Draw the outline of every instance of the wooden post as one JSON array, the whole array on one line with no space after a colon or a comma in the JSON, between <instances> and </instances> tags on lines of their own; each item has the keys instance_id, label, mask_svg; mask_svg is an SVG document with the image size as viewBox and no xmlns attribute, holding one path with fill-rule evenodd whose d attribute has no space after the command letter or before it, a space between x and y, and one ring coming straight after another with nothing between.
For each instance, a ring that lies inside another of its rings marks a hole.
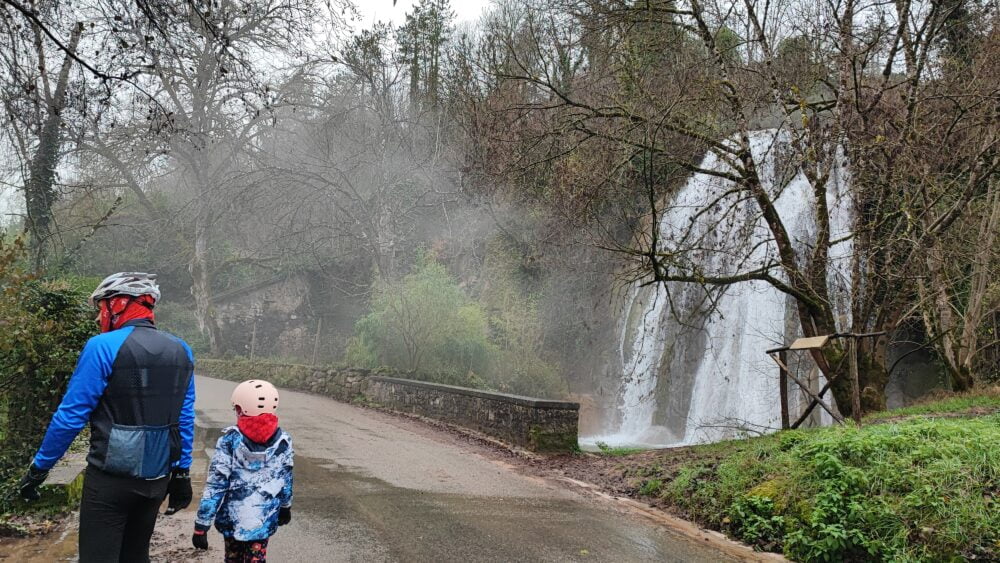
<instances>
[{"instance_id":1,"label":"wooden post","mask_svg":"<svg viewBox=\"0 0 1000 563\"><path fill-rule=\"evenodd\" d=\"M789 378L801 389L821 407L829 413L833 419L840 423L844 423L844 418L835 412L820 399L811 389L788 370L786 365L777 357L771 356L779 365L780 367L784 367Z\"/></svg>"},{"instance_id":2,"label":"wooden post","mask_svg":"<svg viewBox=\"0 0 1000 563\"><path fill-rule=\"evenodd\" d=\"M800 425L804 423L815 408L819 402L814 398L795 422L791 424L791 429L797 429ZM821 400L832 384L828 381L821 389L817 395L818 399Z\"/></svg>"},{"instance_id":3,"label":"wooden post","mask_svg":"<svg viewBox=\"0 0 1000 563\"><path fill-rule=\"evenodd\" d=\"M321 330L322 326L322 317L319 317L318 319L316 332L314 342L314 346L311 363L313 366L317 365L317 357L320 339Z\"/></svg>"},{"instance_id":4,"label":"wooden post","mask_svg":"<svg viewBox=\"0 0 1000 563\"><path fill-rule=\"evenodd\" d=\"M778 352L780 361L779 368L779 385L782 429L789 429L790 425L789 420L789 410L787 388L788 379L787 368L787 350L782 350Z\"/></svg>"},{"instance_id":5,"label":"wooden post","mask_svg":"<svg viewBox=\"0 0 1000 563\"><path fill-rule=\"evenodd\" d=\"M257 328L257 316L255 312L253 319L252 334L250 346L250 361L253 361L255 353L256 336Z\"/></svg>"},{"instance_id":6,"label":"wooden post","mask_svg":"<svg viewBox=\"0 0 1000 563\"><path fill-rule=\"evenodd\" d=\"M859 426L861 423L861 410L860 389L857 358L857 337L849 337L849 367L852 380L852 404L853 418Z\"/></svg>"}]
</instances>

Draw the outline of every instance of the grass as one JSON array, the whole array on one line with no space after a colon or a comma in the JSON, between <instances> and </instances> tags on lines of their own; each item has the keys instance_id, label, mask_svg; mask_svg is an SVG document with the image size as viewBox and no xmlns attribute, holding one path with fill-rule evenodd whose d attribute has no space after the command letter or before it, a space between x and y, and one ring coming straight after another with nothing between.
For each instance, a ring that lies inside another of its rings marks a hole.
<instances>
[{"instance_id":1,"label":"grass","mask_svg":"<svg viewBox=\"0 0 1000 563\"><path fill-rule=\"evenodd\" d=\"M1000 386L957 394L949 394L945 396L932 396L913 405L898 409L874 413L865 417L865 421L877 421L909 416L943 415L941 414L958 415L979 410L1000 410Z\"/></svg>"},{"instance_id":2,"label":"grass","mask_svg":"<svg viewBox=\"0 0 1000 563\"><path fill-rule=\"evenodd\" d=\"M663 486L663 481L659 479L649 479L644 482L639 489L639 494L646 496L654 495L659 493Z\"/></svg>"},{"instance_id":3,"label":"grass","mask_svg":"<svg viewBox=\"0 0 1000 563\"><path fill-rule=\"evenodd\" d=\"M603 442L599 441L595 444L601 454L612 457L622 457L645 451L645 448L633 447L613 447Z\"/></svg>"},{"instance_id":4,"label":"grass","mask_svg":"<svg viewBox=\"0 0 1000 563\"><path fill-rule=\"evenodd\" d=\"M889 414L911 417L889 423L783 432L764 437L691 448L688 459L680 464L645 458L642 467L632 467L634 493L653 498L705 526L720 530L761 549L784 552L790 558L803 561L936 561L960 559L1000 560L1000 413L974 417L922 417L914 415L960 412L999 404L997 395L956 396Z\"/></svg>"}]
</instances>

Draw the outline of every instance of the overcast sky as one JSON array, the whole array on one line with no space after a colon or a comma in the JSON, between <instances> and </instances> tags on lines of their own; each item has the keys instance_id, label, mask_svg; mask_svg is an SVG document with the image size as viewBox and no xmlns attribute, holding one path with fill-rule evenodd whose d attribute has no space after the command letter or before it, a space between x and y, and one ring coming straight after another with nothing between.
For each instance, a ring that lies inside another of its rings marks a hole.
<instances>
[{"instance_id":1,"label":"overcast sky","mask_svg":"<svg viewBox=\"0 0 1000 563\"><path fill-rule=\"evenodd\" d=\"M393 7L393 0L359 0L357 4L358 10L362 17L359 23L359 28L367 28L377 21L389 21L398 25L404 22L406 13L410 10L416 0L398 0ZM456 15L456 23L477 21L484 8L489 4L489 0L451 0L451 6Z\"/></svg>"},{"instance_id":2,"label":"overcast sky","mask_svg":"<svg viewBox=\"0 0 1000 563\"><path fill-rule=\"evenodd\" d=\"M0 229L10 225L16 218L10 215L14 213L21 213L22 206L20 200L23 196L16 189L5 186L0 186Z\"/></svg>"}]
</instances>

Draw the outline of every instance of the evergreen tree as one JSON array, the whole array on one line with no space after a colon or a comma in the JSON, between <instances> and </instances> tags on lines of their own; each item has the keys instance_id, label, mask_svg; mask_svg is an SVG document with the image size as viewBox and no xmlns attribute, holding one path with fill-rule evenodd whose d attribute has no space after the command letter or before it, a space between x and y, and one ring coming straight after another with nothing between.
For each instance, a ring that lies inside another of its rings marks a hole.
<instances>
[{"instance_id":1,"label":"evergreen tree","mask_svg":"<svg viewBox=\"0 0 1000 563\"><path fill-rule=\"evenodd\" d=\"M440 104L441 90L441 67L446 47L453 29L454 15L449 0L420 0L406 16L406 23L397 31L397 41L399 45L399 55L408 67L409 79L409 96L412 109L417 110L424 106L434 108Z\"/></svg>"}]
</instances>

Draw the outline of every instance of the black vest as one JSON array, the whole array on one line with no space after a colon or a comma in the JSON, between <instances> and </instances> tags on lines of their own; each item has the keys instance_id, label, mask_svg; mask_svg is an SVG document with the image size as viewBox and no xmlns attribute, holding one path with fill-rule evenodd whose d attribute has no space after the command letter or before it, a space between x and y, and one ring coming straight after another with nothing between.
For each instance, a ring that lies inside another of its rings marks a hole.
<instances>
[{"instance_id":1,"label":"black vest","mask_svg":"<svg viewBox=\"0 0 1000 563\"><path fill-rule=\"evenodd\" d=\"M167 475L172 464L181 457L181 441L178 422L189 384L193 375L193 363L184 346L170 335L158 331L150 321L141 318L124 324L134 328L122 344L114 360L104 393L91 415L91 446L87 461L96 468L112 474L143 479L156 479Z\"/></svg>"}]
</instances>

